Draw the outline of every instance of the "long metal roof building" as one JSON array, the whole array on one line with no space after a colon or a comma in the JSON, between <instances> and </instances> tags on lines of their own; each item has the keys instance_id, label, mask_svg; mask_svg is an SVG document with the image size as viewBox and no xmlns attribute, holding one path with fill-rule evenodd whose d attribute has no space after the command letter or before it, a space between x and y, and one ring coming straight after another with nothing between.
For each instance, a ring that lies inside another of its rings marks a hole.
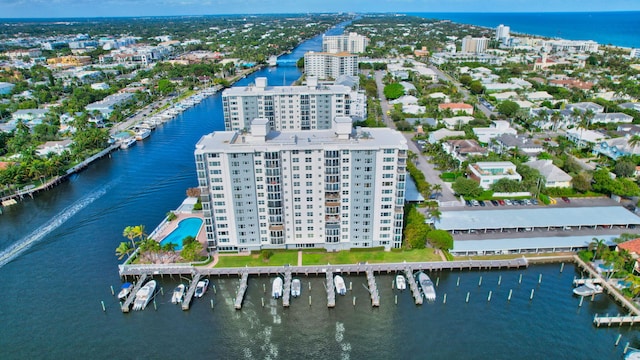
<instances>
[{"instance_id":1,"label":"long metal roof building","mask_svg":"<svg viewBox=\"0 0 640 360\"><path fill-rule=\"evenodd\" d=\"M566 236L517 238L501 239L465 240L458 240L454 241L454 248L449 252L455 256L489 255L498 254L517 254L536 253L563 252L576 251L587 248L594 238L603 239L608 246L612 246L616 244L613 240L618 236L612 235L594 236L587 235L583 236Z\"/></svg>"},{"instance_id":2,"label":"long metal roof building","mask_svg":"<svg viewBox=\"0 0 640 360\"><path fill-rule=\"evenodd\" d=\"M552 228L575 227L579 229L584 227L609 226L620 226L629 227L640 226L640 217L620 206L602 206L598 207L561 207L553 208L545 207L504 209L496 210L482 209L458 211L443 211L440 220L434 224L436 228L453 232L460 231L465 232L471 230L477 231L526 228L542 228L547 229Z\"/></svg>"}]
</instances>

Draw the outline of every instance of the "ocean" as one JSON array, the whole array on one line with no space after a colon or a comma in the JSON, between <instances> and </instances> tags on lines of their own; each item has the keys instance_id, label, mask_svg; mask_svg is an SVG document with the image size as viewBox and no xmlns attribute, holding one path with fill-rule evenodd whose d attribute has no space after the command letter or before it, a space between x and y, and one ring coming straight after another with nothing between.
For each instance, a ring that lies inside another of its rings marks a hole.
<instances>
[{"instance_id":1,"label":"ocean","mask_svg":"<svg viewBox=\"0 0 640 360\"><path fill-rule=\"evenodd\" d=\"M126 225L144 224L149 231L161 221L166 212L177 207L184 198L186 189L197 185L193 152L196 141L203 135L223 128L221 97L218 93L154 131L150 138L129 149L113 153L52 190L5 209L0 218L0 359L273 359L537 359L544 358L621 359L624 343L640 348L640 337L635 327L596 328L591 324L594 314L614 314L624 311L604 294L579 306L579 299L571 294L573 277L582 275L568 263L561 274L559 264L532 266L524 270L431 272L430 276L437 284L437 301L416 307L408 291L392 290L393 274L376 275L381 301L379 309L370 307L365 276L344 276L351 289L345 297L338 297L335 309L327 309L323 277L302 276L302 295L286 309L262 290L272 282L269 277L251 277L242 310L236 311L232 305L239 279L231 277L210 278L217 291L209 290L203 298L195 299L188 312L170 303L171 291L182 280L177 277L155 277L163 291L157 295L155 310L151 303L145 311L123 314L109 287L120 288L115 249L124 238L121 233ZM259 70L236 85L248 85L258 76L266 76L272 84L293 82L301 73L294 66ZM301 57L301 49L318 49L322 38L316 37L286 56ZM618 335L622 335L620 346L613 346Z\"/></svg>"},{"instance_id":2,"label":"ocean","mask_svg":"<svg viewBox=\"0 0 640 360\"><path fill-rule=\"evenodd\" d=\"M425 18L446 19L454 22L481 26L495 29L498 25L503 24L510 27L512 34L516 33L538 35L547 37L560 38L571 40L592 40L604 45L611 45L636 48L640 46L640 12L635 11L627 12L606 12L544 13L412 13L406 14Z\"/></svg>"}]
</instances>

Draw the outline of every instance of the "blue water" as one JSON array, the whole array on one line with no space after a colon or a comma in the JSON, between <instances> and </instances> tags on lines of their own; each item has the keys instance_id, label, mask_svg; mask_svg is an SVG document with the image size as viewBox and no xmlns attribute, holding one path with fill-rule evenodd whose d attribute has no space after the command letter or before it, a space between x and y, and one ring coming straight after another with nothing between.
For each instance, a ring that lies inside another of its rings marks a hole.
<instances>
[{"instance_id":1,"label":"blue water","mask_svg":"<svg viewBox=\"0 0 640 360\"><path fill-rule=\"evenodd\" d=\"M408 14L427 18L446 19L456 22L494 28L501 24L510 26L512 33L518 33L539 35L547 37L555 37L573 40L593 40L604 45L612 45L626 47L640 47L640 12L635 11L627 12L588 12L566 13L410 13Z\"/></svg>"},{"instance_id":2,"label":"blue water","mask_svg":"<svg viewBox=\"0 0 640 360\"><path fill-rule=\"evenodd\" d=\"M118 151L92 165L76 177L52 190L8 208L0 218L0 281L3 291L0 297L0 359L299 359L536 359L545 358L622 359L622 346L613 346L618 334L623 334L622 343L640 347L638 328L596 328L591 324L594 314L617 313L623 311L604 294L578 308L579 299L571 295L572 279L582 275L568 264L560 274L560 264L534 266L519 271L439 272L429 274L438 285L436 303L415 306L408 292L400 293L391 289L393 274L376 275L381 302L380 308L370 308L365 276L342 275L353 290L338 298L335 309L327 309L323 275L301 276L304 295L286 309L262 290L270 285L270 277L251 277L241 312L233 308L238 282L236 277L211 278L216 291L208 291L203 298L195 300L188 312L170 303L171 291L182 278L165 276L155 278L166 292L159 292L155 300L157 311L149 306L146 311L121 314L117 298L110 292L120 287L115 250L126 226L143 224L151 229L184 199L186 188L197 186L193 151L196 142L205 134L223 128L220 94L209 98L154 131L153 137L126 151ZM262 70L242 80L241 85L253 82L255 76L266 76L270 82L295 80L300 74L295 68ZM511 301L507 301L509 289L514 291ZM102 312L101 301L105 302L106 312ZM536 297L529 301L532 288Z\"/></svg>"},{"instance_id":3,"label":"blue water","mask_svg":"<svg viewBox=\"0 0 640 360\"><path fill-rule=\"evenodd\" d=\"M175 229L160 242L160 245L163 246L169 243L176 244L175 250L182 250L183 244L183 239L189 236L196 238L199 231L203 223L203 220L198 218L188 218L180 221L177 228Z\"/></svg>"}]
</instances>

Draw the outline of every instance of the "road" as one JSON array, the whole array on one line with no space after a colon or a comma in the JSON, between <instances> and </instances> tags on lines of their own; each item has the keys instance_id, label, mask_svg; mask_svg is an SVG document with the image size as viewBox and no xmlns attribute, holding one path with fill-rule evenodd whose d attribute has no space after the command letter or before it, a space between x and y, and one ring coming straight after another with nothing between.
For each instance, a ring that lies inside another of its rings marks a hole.
<instances>
[{"instance_id":1,"label":"road","mask_svg":"<svg viewBox=\"0 0 640 360\"><path fill-rule=\"evenodd\" d=\"M463 99L468 99L475 96L471 95L467 89L461 86L461 84L447 74L443 72L438 68L432 65L428 67L434 71L439 79L444 81L451 82L456 87L457 91L463 94ZM498 114L492 111L478 101L477 101L475 105L476 109L479 109L488 119L492 115L497 116Z\"/></svg>"},{"instance_id":2,"label":"road","mask_svg":"<svg viewBox=\"0 0 640 360\"><path fill-rule=\"evenodd\" d=\"M458 199L454 195L449 183L446 183L441 180L439 176L440 172L434 169L434 165L428 162L428 158L418 149L417 145L412 139L414 135L413 133L402 133L407 140L409 150L418 155L416 164L417 168L423 172L427 182L433 185L438 184L442 186L442 189L438 197L439 202L444 202L457 201ZM375 71L375 77L383 115L383 121L389 128L396 129L395 123L391 120L387 113L391 107L383 93L384 85L382 81L383 75L382 71Z\"/></svg>"}]
</instances>

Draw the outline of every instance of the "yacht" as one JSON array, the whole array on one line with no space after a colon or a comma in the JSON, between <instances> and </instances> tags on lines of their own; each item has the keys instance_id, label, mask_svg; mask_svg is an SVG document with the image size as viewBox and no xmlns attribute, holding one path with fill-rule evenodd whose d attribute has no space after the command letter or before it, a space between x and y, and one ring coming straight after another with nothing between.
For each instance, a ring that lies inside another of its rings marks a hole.
<instances>
[{"instance_id":1,"label":"yacht","mask_svg":"<svg viewBox=\"0 0 640 360\"><path fill-rule=\"evenodd\" d=\"M433 282L431 280L428 275L423 272L419 272L418 275L418 281L422 289L424 296L427 300L432 301L436 299L436 294Z\"/></svg>"},{"instance_id":2,"label":"yacht","mask_svg":"<svg viewBox=\"0 0 640 360\"><path fill-rule=\"evenodd\" d=\"M344 279L339 275L336 275L334 278L334 284L336 291L337 294L342 295L346 295L346 288Z\"/></svg>"},{"instance_id":3,"label":"yacht","mask_svg":"<svg viewBox=\"0 0 640 360\"><path fill-rule=\"evenodd\" d=\"M294 279L292 280L291 289L291 294L293 297L297 297L300 296L301 292L301 281L298 279Z\"/></svg>"},{"instance_id":4,"label":"yacht","mask_svg":"<svg viewBox=\"0 0 640 360\"><path fill-rule=\"evenodd\" d=\"M603 292L603 287L590 281L588 281L584 283L584 284L573 289L573 293L579 296L590 296L595 294L599 294Z\"/></svg>"},{"instance_id":5,"label":"yacht","mask_svg":"<svg viewBox=\"0 0 640 360\"><path fill-rule=\"evenodd\" d=\"M151 132L151 130L147 128L140 128L140 129L136 131L135 139L139 141L141 141L145 139L150 136Z\"/></svg>"},{"instance_id":6,"label":"yacht","mask_svg":"<svg viewBox=\"0 0 640 360\"><path fill-rule=\"evenodd\" d=\"M398 274L395 280L396 288L401 291L406 289L406 281L405 277L401 274Z\"/></svg>"},{"instance_id":7,"label":"yacht","mask_svg":"<svg viewBox=\"0 0 640 360\"><path fill-rule=\"evenodd\" d=\"M180 284L174 289L171 301L174 305L175 304L181 303L184 295L185 290L185 286L184 284Z\"/></svg>"},{"instance_id":8,"label":"yacht","mask_svg":"<svg viewBox=\"0 0 640 360\"><path fill-rule=\"evenodd\" d=\"M127 149L136 144L136 139L135 137L131 137L126 139L121 140L120 144L120 148L123 149Z\"/></svg>"},{"instance_id":9,"label":"yacht","mask_svg":"<svg viewBox=\"0 0 640 360\"><path fill-rule=\"evenodd\" d=\"M144 310L148 304L154 296L157 284L155 280L151 280L144 285L141 289L136 292L135 299L133 307L133 310Z\"/></svg>"},{"instance_id":10,"label":"yacht","mask_svg":"<svg viewBox=\"0 0 640 360\"><path fill-rule=\"evenodd\" d=\"M209 280L207 279L203 279L205 280L198 281L195 291L194 296L200 298L204 295L207 290L209 285Z\"/></svg>"},{"instance_id":11,"label":"yacht","mask_svg":"<svg viewBox=\"0 0 640 360\"><path fill-rule=\"evenodd\" d=\"M277 277L273 280L272 289L272 297L276 299L280 298L282 296L283 292L283 282L282 278L278 277Z\"/></svg>"}]
</instances>

